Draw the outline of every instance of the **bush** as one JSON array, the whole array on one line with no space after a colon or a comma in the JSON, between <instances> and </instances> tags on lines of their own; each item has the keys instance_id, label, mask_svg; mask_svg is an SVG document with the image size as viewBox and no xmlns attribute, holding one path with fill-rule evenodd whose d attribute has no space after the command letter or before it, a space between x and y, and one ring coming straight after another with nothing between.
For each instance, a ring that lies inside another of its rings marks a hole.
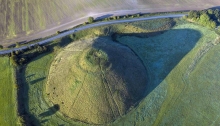
<instances>
[{"instance_id":1,"label":"bush","mask_svg":"<svg viewBox=\"0 0 220 126\"><path fill-rule=\"evenodd\" d=\"M0 49L3 49L3 47L4 46L0 45Z\"/></svg>"},{"instance_id":2,"label":"bush","mask_svg":"<svg viewBox=\"0 0 220 126\"><path fill-rule=\"evenodd\" d=\"M93 17L89 17L88 20L89 23L93 23L94 22L94 18Z\"/></svg>"},{"instance_id":3,"label":"bush","mask_svg":"<svg viewBox=\"0 0 220 126\"><path fill-rule=\"evenodd\" d=\"M218 9L213 10L211 9L207 9L209 10L196 11L194 10L189 12L187 18L192 20L196 22L201 25L211 28L216 28L216 26L220 23L219 20L220 22L219 18L220 12Z\"/></svg>"},{"instance_id":4,"label":"bush","mask_svg":"<svg viewBox=\"0 0 220 126\"><path fill-rule=\"evenodd\" d=\"M55 33L59 34L62 32L58 31Z\"/></svg>"},{"instance_id":5,"label":"bush","mask_svg":"<svg viewBox=\"0 0 220 126\"><path fill-rule=\"evenodd\" d=\"M14 66L18 66L18 62L17 64L18 59L16 55L15 56L14 52L11 52L10 61L11 59L11 61Z\"/></svg>"},{"instance_id":6,"label":"bush","mask_svg":"<svg viewBox=\"0 0 220 126\"><path fill-rule=\"evenodd\" d=\"M16 42L16 47L20 47L20 43L18 42Z\"/></svg>"}]
</instances>

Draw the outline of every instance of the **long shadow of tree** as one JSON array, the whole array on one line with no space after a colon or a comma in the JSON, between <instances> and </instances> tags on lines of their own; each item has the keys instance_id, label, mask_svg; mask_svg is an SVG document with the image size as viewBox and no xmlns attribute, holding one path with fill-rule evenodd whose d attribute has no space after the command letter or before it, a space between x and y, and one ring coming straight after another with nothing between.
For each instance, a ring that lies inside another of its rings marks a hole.
<instances>
[{"instance_id":1,"label":"long shadow of tree","mask_svg":"<svg viewBox=\"0 0 220 126\"><path fill-rule=\"evenodd\" d=\"M53 115L54 114L60 109L60 106L57 104L55 104L55 105L49 108L48 109L47 111L40 114L39 117L43 117L42 118Z\"/></svg>"}]
</instances>

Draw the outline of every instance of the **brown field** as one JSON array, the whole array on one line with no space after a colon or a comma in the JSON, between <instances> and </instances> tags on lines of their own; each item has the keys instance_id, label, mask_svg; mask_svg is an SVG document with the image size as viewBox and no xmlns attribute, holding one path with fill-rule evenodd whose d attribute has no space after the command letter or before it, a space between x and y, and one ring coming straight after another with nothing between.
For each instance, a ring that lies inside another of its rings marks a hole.
<instances>
[{"instance_id":1,"label":"brown field","mask_svg":"<svg viewBox=\"0 0 220 126\"><path fill-rule=\"evenodd\" d=\"M1 41L0 44L7 46L13 43L27 40L31 40L50 35L54 33L59 30L64 30L85 21L87 16L93 16L97 17L102 16L108 14L122 14L144 12L144 13L153 12L175 11L177 10L204 9L220 5L220 0L213 0L209 1L203 0L195 0L191 1L187 0L166 0L168 1L154 0L113 0L109 1L105 0L81 0L80 2L76 0L55 0L52 2L48 0L20 0L22 1L14 0L0 0L0 37Z\"/></svg>"}]
</instances>

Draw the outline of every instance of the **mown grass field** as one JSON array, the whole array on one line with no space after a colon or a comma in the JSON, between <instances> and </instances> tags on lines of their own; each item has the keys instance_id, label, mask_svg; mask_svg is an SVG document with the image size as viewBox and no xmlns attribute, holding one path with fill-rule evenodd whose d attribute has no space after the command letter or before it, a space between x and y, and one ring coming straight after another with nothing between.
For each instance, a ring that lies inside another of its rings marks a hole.
<instances>
[{"instance_id":1,"label":"mown grass field","mask_svg":"<svg viewBox=\"0 0 220 126\"><path fill-rule=\"evenodd\" d=\"M14 80L14 72L12 64L11 66L10 63L9 58L4 57L0 57L0 97L0 107L1 105L0 112L0 125L5 126L14 126L19 125L19 117L17 111L17 89Z\"/></svg>"}]
</instances>

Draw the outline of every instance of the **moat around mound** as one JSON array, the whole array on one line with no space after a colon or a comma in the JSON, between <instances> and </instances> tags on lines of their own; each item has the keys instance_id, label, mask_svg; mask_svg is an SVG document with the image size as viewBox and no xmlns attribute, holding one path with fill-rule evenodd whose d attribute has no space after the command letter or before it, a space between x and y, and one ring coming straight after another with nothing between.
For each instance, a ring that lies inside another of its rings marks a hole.
<instances>
[{"instance_id":1,"label":"moat around mound","mask_svg":"<svg viewBox=\"0 0 220 126\"><path fill-rule=\"evenodd\" d=\"M129 48L113 42L111 40L104 38L98 38L94 40L88 40L72 43L57 55L50 69L48 81L46 87L46 92L48 95L51 102L60 105L60 112L72 119L92 124L103 124L108 123L125 114L143 98L147 87L147 72L142 62Z\"/></svg>"}]
</instances>

